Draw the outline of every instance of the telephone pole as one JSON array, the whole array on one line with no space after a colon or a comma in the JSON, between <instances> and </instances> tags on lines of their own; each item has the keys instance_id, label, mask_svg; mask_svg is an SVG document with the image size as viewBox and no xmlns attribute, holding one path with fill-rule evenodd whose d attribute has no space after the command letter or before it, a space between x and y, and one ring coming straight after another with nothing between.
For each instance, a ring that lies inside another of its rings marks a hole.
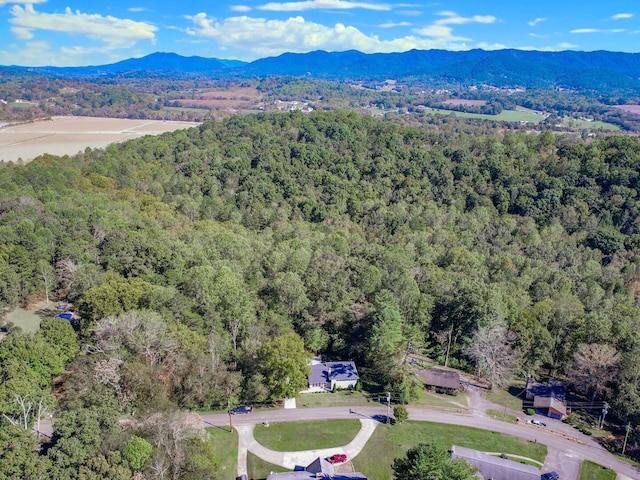
<instances>
[{"instance_id":1,"label":"telephone pole","mask_svg":"<svg viewBox=\"0 0 640 480\"><path fill-rule=\"evenodd\" d=\"M387 398L386 396L387 402L387 424L391 423L390 422L390 401L391 397L390 396L390 392L387 392Z\"/></svg>"},{"instance_id":2,"label":"telephone pole","mask_svg":"<svg viewBox=\"0 0 640 480\"><path fill-rule=\"evenodd\" d=\"M630 423L629 421L625 428L626 432L624 442L622 451L622 455L624 456L626 448L628 438L631 428Z\"/></svg>"}]
</instances>

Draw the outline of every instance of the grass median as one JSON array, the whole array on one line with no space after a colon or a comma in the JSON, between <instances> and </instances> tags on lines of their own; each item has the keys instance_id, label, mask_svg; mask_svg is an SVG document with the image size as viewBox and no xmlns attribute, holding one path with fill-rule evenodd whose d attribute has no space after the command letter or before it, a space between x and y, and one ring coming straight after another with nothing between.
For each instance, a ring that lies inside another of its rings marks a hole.
<instances>
[{"instance_id":1,"label":"grass median","mask_svg":"<svg viewBox=\"0 0 640 480\"><path fill-rule=\"evenodd\" d=\"M468 427L434 423L409 421L399 425L391 426L379 425L373 435L363 450L353 461L356 470L365 474L370 478L378 480L389 480L393 477L391 466L395 458L403 457L408 449L421 443L433 443L445 449L449 449L454 445L475 449L486 452L496 452L527 457L542 463L547 455L547 446L498 433Z\"/></svg>"},{"instance_id":2,"label":"grass median","mask_svg":"<svg viewBox=\"0 0 640 480\"><path fill-rule=\"evenodd\" d=\"M607 468L593 462L587 461L582 461L579 474L579 480L615 480L617 476L615 472Z\"/></svg>"},{"instance_id":3,"label":"grass median","mask_svg":"<svg viewBox=\"0 0 640 480\"><path fill-rule=\"evenodd\" d=\"M328 420L271 424L267 428L263 425L256 425L254 432L254 439L267 448L278 451L297 451L337 447L345 445L351 442L359 431L361 427L359 420Z\"/></svg>"}]
</instances>

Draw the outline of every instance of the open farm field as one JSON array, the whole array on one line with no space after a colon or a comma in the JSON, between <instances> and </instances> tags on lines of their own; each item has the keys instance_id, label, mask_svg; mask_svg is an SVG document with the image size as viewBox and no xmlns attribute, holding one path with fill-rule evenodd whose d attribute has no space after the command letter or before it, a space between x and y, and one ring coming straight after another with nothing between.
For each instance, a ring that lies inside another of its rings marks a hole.
<instances>
[{"instance_id":1,"label":"open farm field","mask_svg":"<svg viewBox=\"0 0 640 480\"><path fill-rule=\"evenodd\" d=\"M237 87L205 89L194 92L184 92L184 97L175 100L186 107L220 110L239 110L254 109L262 97L261 93L253 87Z\"/></svg>"},{"instance_id":2,"label":"open farm field","mask_svg":"<svg viewBox=\"0 0 640 480\"><path fill-rule=\"evenodd\" d=\"M572 129L584 129L597 130L620 131L621 129L619 126L612 124L600 121L595 121L591 122L589 121L576 119L568 117L562 120L562 125Z\"/></svg>"},{"instance_id":3,"label":"open farm field","mask_svg":"<svg viewBox=\"0 0 640 480\"><path fill-rule=\"evenodd\" d=\"M446 105L457 106L461 105L472 106L482 106L487 104L487 100L477 100L455 99L451 99L444 102L442 102Z\"/></svg>"},{"instance_id":4,"label":"open farm field","mask_svg":"<svg viewBox=\"0 0 640 480\"><path fill-rule=\"evenodd\" d=\"M623 111L625 111L624 112L636 114L640 114L640 105L616 105L612 107Z\"/></svg>"},{"instance_id":5,"label":"open farm field","mask_svg":"<svg viewBox=\"0 0 640 480\"><path fill-rule=\"evenodd\" d=\"M40 155L47 153L55 155L73 155L83 150L87 147L96 148L104 148L110 144L148 135L158 135L162 133L191 127L198 124L191 122L123 119L88 117L70 117L54 117L50 120L10 126L5 127L0 129L0 160L9 161L29 161Z\"/></svg>"},{"instance_id":6,"label":"open farm field","mask_svg":"<svg viewBox=\"0 0 640 480\"><path fill-rule=\"evenodd\" d=\"M430 108L426 108L424 113L439 115L449 115L453 114L457 117L462 118L467 118L484 120L507 121L512 122L525 121L531 123L539 123L545 120L543 116L527 111L503 110L499 115L480 114L468 113L442 109Z\"/></svg>"}]
</instances>

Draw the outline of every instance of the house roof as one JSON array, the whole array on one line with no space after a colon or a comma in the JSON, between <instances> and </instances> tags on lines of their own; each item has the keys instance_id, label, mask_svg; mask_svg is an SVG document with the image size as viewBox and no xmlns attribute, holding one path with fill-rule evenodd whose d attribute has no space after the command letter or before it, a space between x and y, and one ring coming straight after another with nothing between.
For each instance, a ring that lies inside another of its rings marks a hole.
<instances>
[{"instance_id":1,"label":"house roof","mask_svg":"<svg viewBox=\"0 0 640 480\"><path fill-rule=\"evenodd\" d=\"M329 463L325 458L317 457L313 462L306 467L306 471L314 474L318 473L331 474L335 474L335 470L332 464Z\"/></svg>"},{"instance_id":2,"label":"house roof","mask_svg":"<svg viewBox=\"0 0 640 480\"><path fill-rule=\"evenodd\" d=\"M544 384L537 382L528 382L526 394L527 399L531 399L535 397L552 397L564 401L566 397L566 387L560 382L556 380L551 380L548 384Z\"/></svg>"},{"instance_id":3,"label":"house roof","mask_svg":"<svg viewBox=\"0 0 640 480\"><path fill-rule=\"evenodd\" d=\"M489 478L497 480L540 480L540 471L535 467L528 465L494 456L475 450L457 446L453 446L451 451L452 459L460 458L477 467L483 478Z\"/></svg>"},{"instance_id":4,"label":"house roof","mask_svg":"<svg viewBox=\"0 0 640 480\"><path fill-rule=\"evenodd\" d=\"M439 388L456 389L460 388L460 376L458 372L450 370L446 370L441 368L432 368L427 370L422 370L420 373L425 385L439 387Z\"/></svg>"},{"instance_id":5,"label":"house roof","mask_svg":"<svg viewBox=\"0 0 640 480\"><path fill-rule=\"evenodd\" d=\"M545 409L545 408L554 410L564 416L567 412L566 406L562 400L553 397L535 396L533 405L535 409Z\"/></svg>"},{"instance_id":6,"label":"house roof","mask_svg":"<svg viewBox=\"0 0 640 480\"><path fill-rule=\"evenodd\" d=\"M354 362L350 361L344 361L340 362L325 362L311 365L311 374L309 378L309 384L324 383L328 383L332 381L347 381L358 380L359 376Z\"/></svg>"},{"instance_id":7,"label":"house roof","mask_svg":"<svg viewBox=\"0 0 640 480\"><path fill-rule=\"evenodd\" d=\"M358 472L354 473L336 473L333 465L328 462L325 458L317 457L312 463L308 465L304 471L297 471L281 473L271 473L267 478L267 480L304 480L320 478L328 480L368 480L364 474ZM318 474L322 475L319 478Z\"/></svg>"},{"instance_id":8,"label":"house roof","mask_svg":"<svg viewBox=\"0 0 640 480\"><path fill-rule=\"evenodd\" d=\"M358 472L354 473L344 473L332 475L326 475L322 477L317 477L316 474L305 471L299 471L297 472L271 473L267 476L267 480L305 480L321 478L325 480L369 480L364 474Z\"/></svg>"}]
</instances>

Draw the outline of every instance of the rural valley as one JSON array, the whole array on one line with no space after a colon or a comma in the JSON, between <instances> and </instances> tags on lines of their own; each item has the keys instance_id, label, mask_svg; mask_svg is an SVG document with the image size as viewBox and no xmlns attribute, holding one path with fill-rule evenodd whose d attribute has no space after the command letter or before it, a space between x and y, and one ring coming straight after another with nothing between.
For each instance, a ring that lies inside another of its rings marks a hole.
<instances>
[{"instance_id":1,"label":"rural valley","mask_svg":"<svg viewBox=\"0 0 640 480\"><path fill-rule=\"evenodd\" d=\"M383 480L433 477L466 480L488 475L485 464L502 472L492 478L640 479L640 112L640 70L634 55L609 52L413 51L403 53L309 52L239 62L158 53L93 67L0 67L0 479L230 479L343 478Z\"/></svg>"}]
</instances>

